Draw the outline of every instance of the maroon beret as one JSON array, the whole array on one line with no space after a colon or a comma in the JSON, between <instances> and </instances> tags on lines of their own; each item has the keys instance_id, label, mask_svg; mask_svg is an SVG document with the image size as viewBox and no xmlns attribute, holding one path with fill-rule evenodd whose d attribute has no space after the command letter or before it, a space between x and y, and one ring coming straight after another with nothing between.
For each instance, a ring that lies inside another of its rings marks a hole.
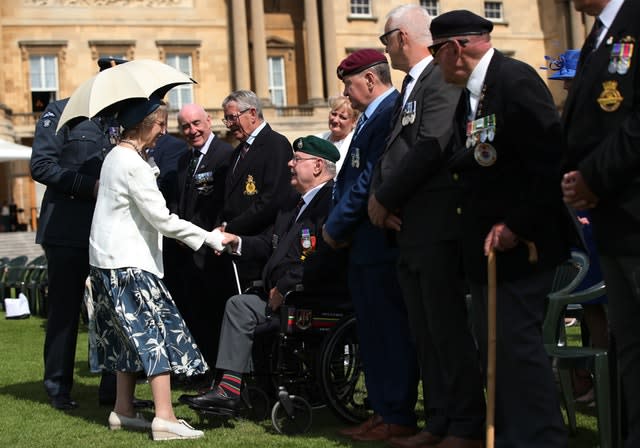
<instances>
[{"instance_id":1,"label":"maroon beret","mask_svg":"<svg viewBox=\"0 0 640 448\"><path fill-rule=\"evenodd\" d=\"M362 49L352 53L340 63L337 69L337 77L341 80L346 76L360 72L375 65L388 62L384 54L377 50L373 49Z\"/></svg>"}]
</instances>

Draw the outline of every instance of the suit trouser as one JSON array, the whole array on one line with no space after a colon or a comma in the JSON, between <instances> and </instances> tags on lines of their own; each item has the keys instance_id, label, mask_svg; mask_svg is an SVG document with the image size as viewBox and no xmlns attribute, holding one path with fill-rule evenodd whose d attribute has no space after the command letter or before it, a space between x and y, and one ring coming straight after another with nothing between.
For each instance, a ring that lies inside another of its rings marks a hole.
<instances>
[{"instance_id":1,"label":"suit trouser","mask_svg":"<svg viewBox=\"0 0 640 448\"><path fill-rule=\"evenodd\" d=\"M626 430L625 447L640 447L640 330L638 326L640 319L640 256L607 256L601 255L601 265L603 270L609 301L609 315L611 330L615 338L622 388L624 409L623 415L626 421Z\"/></svg>"},{"instance_id":2,"label":"suit trouser","mask_svg":"<svg viewBox=\"0 0 640 448\"><path fill-rule=\"evenodd\" d=\"M257 325L266 321L266 302L257 295L248 294L234 295L227 300L221 328L216 366L217 369L246 373L252 371L252 352L255 329Z\"/></svg>"},{"instance_id":3,"label":"suit trouser","mask_svg":"<svg viewBox=\"0 0 640 448\"><path fill-rule=\"evenodd\" d=\"M567 435L561 414L558 393L554 380L550 360L544 347L542 336L542 325L545 311L546 297L550 290L554 275L553 269L517 280L501 282L497 287L496 327L496 369L495 448L551 448L568 446ZM485 372L487 359L487 286L471 283L473 322ZM498 257L498 271L500 266Z\"/></svg>"},{"instance_id":4,"label":"suit trouser","mask_svg":"<svg viewBox=\"0 0 640 448\"><path fill-rule=\"evenodd\" d=\"M371 265L349 264L348 279L349 287L356 315L359 343L369 400L374 411L382 416L385 422L410 426L416 426L415 406L417 398L418 370L414 344L411 336L407 319L407 313L393 263Z\"/></svg>"},{"instance_id":5,"label":"suit trouser","mask_svg":"<svg viewBox=\"0 0 640 448\"><path fill-rule=\"evenodd\" d=\"M73 374L75 366L75 357L77 337L81 305L83 301L85 284L89 269L88 249L62 246L44 245L48 268L48 315L44 347L44 386L49 396L66 395L70 393L73 383ZM104 374L100 384L99 399L110 401L115 398L115 375Z\"/></svg>"},{"instance_id":6,"label":"suit trouser","mask_svg":"<svg viewBox=\"0 0 640 448\"><path fill-rule=\"evenodd\" d=\"M449 435L472 439L483 439L485 405L481 373L477 350L468 323L463 281L460 274L459 244L454 241L444 241L406 250L401 246L398 264L399 278L408 312L410 326L415 339L419 363L421 367L425 402L426 422L425 430L437 435Z\"/></svg>"}]
</instances>

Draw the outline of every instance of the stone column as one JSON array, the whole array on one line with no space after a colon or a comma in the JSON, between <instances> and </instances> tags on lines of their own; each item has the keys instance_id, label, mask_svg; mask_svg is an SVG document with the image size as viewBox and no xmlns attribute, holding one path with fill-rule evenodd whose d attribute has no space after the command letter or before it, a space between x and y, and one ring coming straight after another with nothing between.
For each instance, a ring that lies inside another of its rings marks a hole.
<instances>
[{"instance_id":1,"label":"stone column","mask_svg":"<svg viewBox=\"0 0 640 448\"><path fill-rule=\"evenodd\" d=\"M317 69L322 65L317 5L316 0L305 0L304 3L305 10L307 55L307 67L308 95L310 104L321 104L324 102L323 95L323 88L322 71Z\"/></svg>"},{"instance_id":2,"label":"stone column","mask_svg":"<svg viewBox=\"0 0 640 448\"><path fill-rule=\"evenodd\" d=\"M255 85L255 93L264 105L269 105L271 100L268 83L268 78L267 55L265 25L264 4L264 0L250 0L251 16L251 30L253 54L253 69Z\"/></svg>"},{"instance_id":3,"label":"stone column","mask_svg":"<svg viewBox=\"0 0 640 448\"><path fill-rule=\"evenodd\" d=\"M571 27L570 31L571 35L571 48L580 49L590 29L585 31L585 25L583 22L582 13L575 11L571 4L569 4L570 10L570 19Z\"/></svg>"},{"instance_id":4,"label":"stone column","mask_svg":"<svg viewBox=\"0 0 640 448\"><path fill-rule=\"evenodd\" d=\"M251 89L249 53L248 48L248 39L245 2L242 0L240 1L232 1L228 2L232 10L232 19L233 23L231 28L232 32L231 37L233 44L234 77L235 83L232 90L243 89Z\"/></svg>"},{"instance_id":5,"label":"stone column","mask_svg":"<svg viewBox=\"0 0 640 448\"><path fill-rule=\"evenodd\" d=\"M336 34L334 5L334 1L326 1L322 3L323 31L322 41L324 52L324 70L325 82L327 89L327 96L331 97L342 93L342 86L336 74L336 68L338 64L336 44Z\"/></svg>"}]
</instances>

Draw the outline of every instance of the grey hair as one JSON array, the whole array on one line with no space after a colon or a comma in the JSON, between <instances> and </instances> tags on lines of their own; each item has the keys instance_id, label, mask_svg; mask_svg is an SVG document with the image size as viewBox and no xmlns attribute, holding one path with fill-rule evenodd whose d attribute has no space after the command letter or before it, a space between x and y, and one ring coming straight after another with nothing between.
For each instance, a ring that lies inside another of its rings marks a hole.
<instances>
[{"instance_id":1,"label":"grey hair","mask_svg":"<svg viewBox=\"0 0 640 448\"><path fill-rule=\"evenodd\" d=\"M430 30L431 17L425 7L415 4L404 4L393 9L387 14L387 18L390 28L395 28L402 27L407 34L418 43L422 44L426 46L431 45L432 41L432 37Z\"/></svg>"},{"instance_id":2,"label":"grey hair","mask_svg":"<svg viewBox=\"0 0 640 448\"><path fill-rule=\"evenodd\" d=\"M222 107L224 108L231 102L236 102L240 110L244 110L254 108L259 118L262 120L264 119L261 104L259 99L256 94L252 91L248 90L239 90L231 92L222 102Z\"/></svg>"},{"instance_id":3,"label":"grey hair","mask_svg":"<svg viewBox=\"0 0 640 448\"><path fill-rule=\"evenodd\" d=\"M326 170L331 177L334 179L337 173L337 168L336 163L326 159L323 159L325 166Z\"/></svg>"},{"instance_id":4,"label":"grey hair","mask_svg":"<svg viewBox=\"0 0 640 448\"><path fill-rule=\"evenodd\" d=\"M392 84L389 63L379 63L367 70L374 72L379 79L381 83L386 86L390 86Z\"/></svg>"}]
</instances>

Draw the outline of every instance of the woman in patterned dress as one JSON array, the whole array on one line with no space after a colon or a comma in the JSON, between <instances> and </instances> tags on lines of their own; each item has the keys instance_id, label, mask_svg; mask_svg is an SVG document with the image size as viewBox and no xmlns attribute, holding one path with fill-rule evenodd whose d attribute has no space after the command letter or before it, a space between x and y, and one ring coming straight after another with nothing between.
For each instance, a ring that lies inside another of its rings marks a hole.
<instances>
[{"instance_id":1,"label":"woman in patterned dress","mask_svg":"<svg viewBox=\"0 0 640 448\"><path fill-rule=\"evenodd\" d=\"M90 323L91 361L93 369L117 371L117 396L114 408L109 417L109 428L151 429L154 440L197 438L205 435L174 415L171 398L170 374L196 375L204 373L208 367L163 282L162 235L174 238L195 250L206 244L213 247L215 234L202 229L170 213L156 183L154 168L147 163L146 152L166 130L167 108L161 99L153 97L149 100L133 100L117 117L124 130L119 144L110 151L103 163L90 237L90 276L94 310L94 315ZM155 407L155 417L152 424L134 412L133 400L137 374L144 370L150 384Z\"/></svg>"}]
</instances>

